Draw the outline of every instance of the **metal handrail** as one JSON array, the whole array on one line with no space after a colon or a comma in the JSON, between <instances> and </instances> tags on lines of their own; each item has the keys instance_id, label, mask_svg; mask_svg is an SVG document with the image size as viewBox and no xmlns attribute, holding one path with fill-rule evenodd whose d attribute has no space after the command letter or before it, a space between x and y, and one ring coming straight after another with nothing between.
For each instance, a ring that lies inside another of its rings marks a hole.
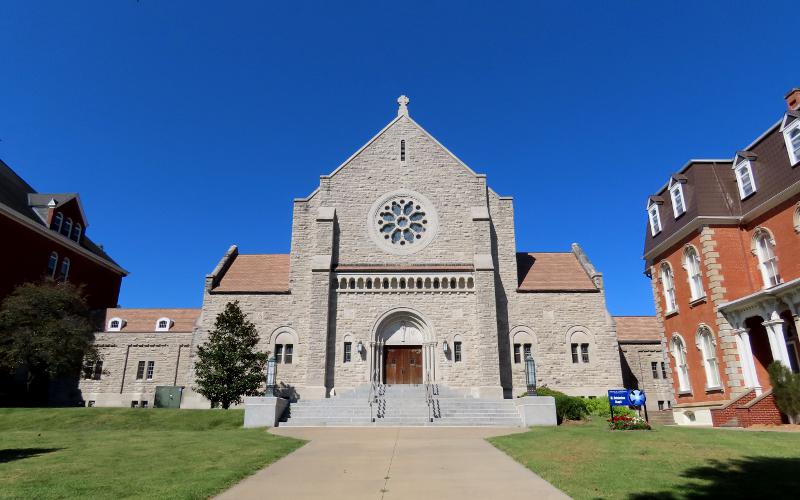
<instances>
[{"instance_id":1,"label":"metal handrail","mask_svg":"<svg viewBox=\"0 0 800 500\"><path fill-rule=\"evenodd\" d=\"M431 378L429 369L427 372L426 370L425 385L424 383L425 389L426 403L428 407L428 416L429 422L433 422L432 408L433 404L433 394L430 380Z\"/></svg>"},{"instance_id":2,"label":"metal handrail","mask_svg":"<svg viewBox=\"0 0 800 500\"><path fill-rule=\"evenodd\" d=\"M368 400L370 408L370 414L371 422L375 422L375 418L374 414L373 405L377 400L378 385L377 380L376 373L373 372L371 378L370 389L368 397Z\"/></svg>"}]
</instances>

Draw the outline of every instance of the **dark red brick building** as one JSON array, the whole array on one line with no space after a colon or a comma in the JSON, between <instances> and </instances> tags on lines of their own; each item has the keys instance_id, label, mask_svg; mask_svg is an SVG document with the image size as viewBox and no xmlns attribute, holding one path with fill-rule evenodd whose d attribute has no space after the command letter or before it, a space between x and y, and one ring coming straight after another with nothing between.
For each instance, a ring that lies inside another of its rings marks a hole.
<instances>
[{"instance_id":1,"label":"dark red brick building","mask_svg":"<svg viewBox=\"0 0 800 500\"><path fill-rule=\"evenodd\" d=\"M38 193L7 165L0 160L0 233L2 241L0 251L4 268L0 276L0 301L22 283L40 281L47 277L76 284L83 285L89 305L94 309L116 307L122 278L128 273L87 236L88 221L77 193Z\"/></svg>"},{"instance_id":2,"label":"dark red brick building","mask_svg":"<svg viewBox=\"0 0 800 500\"><path fill-rule=\"evenodd\" d=\"M728 159L691 160L648 200L644 257L651 282L659 321L663 324L672 367L672 379L676 398L675 419L678 424L735 425L747 426L759 423L780 423L782 418L773 401L767 367L776 360L798 372L800 349L797 332L800 320L800 181L800 88L786 94L787 111L765 132Z\"/></svg>"}]
</instances>

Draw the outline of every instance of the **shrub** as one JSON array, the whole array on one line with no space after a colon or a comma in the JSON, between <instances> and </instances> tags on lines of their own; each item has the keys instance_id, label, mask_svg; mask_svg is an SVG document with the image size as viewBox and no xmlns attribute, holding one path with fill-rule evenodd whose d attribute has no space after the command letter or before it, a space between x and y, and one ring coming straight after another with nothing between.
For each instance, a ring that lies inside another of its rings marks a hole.
<instances>
[{"instance_id":1,"label":"shrub","mask_svg":"<svg viewBox=\"0 0 800 500\"><path fill-rule=\"evenodd\" d=\"M586 404L586 400L582 398L569 396L559 391L554 390L544 386L536 389L537 396L554 396L558 421L560 423L564 420L581 420L589 414Z\"/></svg>"},{"instance_id":2,"label":"shrub","mask_svg":"<svg viewBox=\"0 0 800 500\"><path fill-rule=\"evenodd\" d=\"M780 362L773 362L768 368L769 375L776 404L777 407L794 423L800 415L800 374L796 374Z\"/></svg>"},{"instance_id":3,"label":"shrub","mask_svg":"<svg viewBox=\"0 0 800 500\"><path fill-rule=\"evenodd\" d=\"M590 415L601 417L610 417L609 398L606 396L586 400L587 409ZM625 416L632 417L637 415L637 412L627 407L618 406L614 408L614 416Z\"/></svg>"}]
</instances>

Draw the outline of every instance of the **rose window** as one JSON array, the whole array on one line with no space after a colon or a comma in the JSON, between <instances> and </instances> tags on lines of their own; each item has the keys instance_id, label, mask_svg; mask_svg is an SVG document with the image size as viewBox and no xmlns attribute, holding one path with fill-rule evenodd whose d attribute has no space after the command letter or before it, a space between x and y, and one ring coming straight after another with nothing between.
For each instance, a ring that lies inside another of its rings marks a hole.
<instances>
[{"instance_id":1,"label":"rose window","mask_svg":"<svg viewBox=\"0 0 800 500\"><path fill-rule=\"evenodd\" d=\"M414 200L406 197L401 197L387 202L377 215L378 231L387 242L399 246L411 245L422 238L427 228L428 224L426 213L420 204Z\"/></svg>"}]
</instances>

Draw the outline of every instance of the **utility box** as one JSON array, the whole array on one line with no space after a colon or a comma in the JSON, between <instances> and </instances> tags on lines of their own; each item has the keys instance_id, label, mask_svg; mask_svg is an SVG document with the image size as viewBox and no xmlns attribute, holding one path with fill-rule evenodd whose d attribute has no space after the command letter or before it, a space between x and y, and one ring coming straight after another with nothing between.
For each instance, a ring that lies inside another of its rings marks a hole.
<instances>
[{"instance_id":1,"label":"utility box","mask_svg":"<svg viewBox=\"0 0 800 500\"><path fill-rule=\"evenodd\" d=\"M156 386L154 406L156 408L180 408L183 390L183 386Z\"/></svg>"}]
</instances>

